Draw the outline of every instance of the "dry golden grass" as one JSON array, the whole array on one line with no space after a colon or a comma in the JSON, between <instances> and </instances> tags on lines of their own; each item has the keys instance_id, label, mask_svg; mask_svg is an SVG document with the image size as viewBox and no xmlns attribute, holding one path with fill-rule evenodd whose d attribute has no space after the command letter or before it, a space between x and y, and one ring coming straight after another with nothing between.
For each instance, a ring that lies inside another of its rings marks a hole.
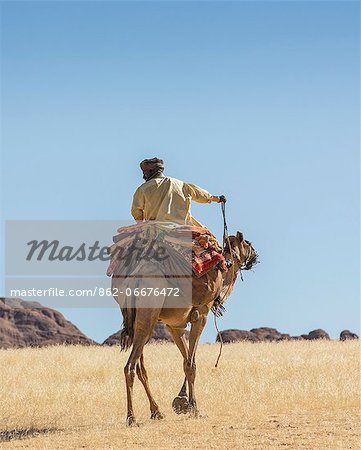
<instances>
[{"instance_id":1,"label":"dry golden grass","mask_svg":"<svg viewBox=\"0 0 361 450\"><path fill-rule=\"evenodd\" d=\"M97 449L142 448L151 449L190 448L285 449L360 449L360 342L307 342L290 342L263 344L242 343L225 346L219 369L213 368L219 345L201 345L198 352L197 365L197 398L202 417L196 419L173 414L171 403L183 380L181 357L173 344L148 345L144 353L154 395L166 417L163 421L154 422L150 420L148 403L140 381L135 382L135 411L141 427L128 429L125 425L125 391L123 369L127 356L114 347L50 347L45 349L0 350L0 448Z\"/></svg>"}]
</instances>

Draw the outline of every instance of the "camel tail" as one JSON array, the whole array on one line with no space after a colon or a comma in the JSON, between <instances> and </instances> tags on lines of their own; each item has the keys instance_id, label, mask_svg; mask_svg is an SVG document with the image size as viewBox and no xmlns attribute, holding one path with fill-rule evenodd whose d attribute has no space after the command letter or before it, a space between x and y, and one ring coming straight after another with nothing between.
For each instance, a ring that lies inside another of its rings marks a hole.
<instances>
[{"instance_id":1,"label":"camel tail","mask_svg":"<svg viewBox=\"0 0 361 450\"><path fill-rule=\"evenodd\" d=\"M134 326L136 315L136 308L131 308L122 308L123 322L123 327L121 331L120 338L120 343L121 351L126 351L132 346L134 337Z\"/></svg>"}]
</instances>

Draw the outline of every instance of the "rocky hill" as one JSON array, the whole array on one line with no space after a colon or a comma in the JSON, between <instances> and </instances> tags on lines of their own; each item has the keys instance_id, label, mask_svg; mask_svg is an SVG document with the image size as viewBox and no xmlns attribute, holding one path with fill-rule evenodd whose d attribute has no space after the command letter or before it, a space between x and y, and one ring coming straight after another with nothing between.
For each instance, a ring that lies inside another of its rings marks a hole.
<instances>
[{"instance_id":1,"label":"rocky hill","mask_svg":"<svg viewBox=\"0 0 361 450\"><path fill-rule=\"evenodd\" d=\"M57 311L46 307L37 302L30 302L19 299L13 299L0 298L0 348L18 348L32 346L42 346L58 344L97 344L83 334L80 330ZM288 340L303 340L330 339L328 333L321 329L314 330L309 333L298 336L293 336L280 332L274 328L262 327L246 330L232 329L221 331L223 342L228 343L241 341L260 342L274 342ZM157 322L151 341L167 341L172 342L172 336L164 324ZM103 345L119 345L120 330L110 336L104 341ZM359 338L356 334L348 330L343 330L340 335L340 340L345 341Z\"/></svg>"},{"instance_id":2,"label":"rocky hill","mask_svg":"<svg viewBox=\"0 0 361 450\"><path fill-rule=\"evenodd\" d=\"M157 322L151 339L150 342L164 341L173 342L173 340L170 333L164 324L160 322ZM118 331L107 338L103 343L103 345L119 345L120 339L120 335L121 331Z\"/></svg>"},{"instance_id":3,"label":"rocky hill","mask_svg":"<svg viewBox=\"0 0 361 450\"><path fill-rule=\"evenodd\" d=\"M74 325L70 321L66 320L62 314L55 310L43 306L37 302L29 302L18 299L10 299L0 298L0 348L18 348L32 346L43 346L55 344L93 344L94 342L86 336Z\"/></svg>"},{"instance_id":4,"label":"rocky hill","mask_svg":"<svg viewBox=\"0 0 361 450\"><path fill-rule=\"evenodd\" d=\"M357 339L359 338L358 335L348 330L343 330L340 334L340 340L343 341Z\"/></svg>"},{"instance_id":5,"label":"rocky hill","mask_svg":"<svg viewBox=\"0 0 361 450\"><path fill-rule=\"evenodd\" d=\"M299 336L291 336L291 335L279 332L277 329L265 327L251 329L250 331L245 330L233 329L224 330L220 332L222 337L223 342L228 343L241 341L260 342L273 342L289 340L316 340L321 339L330 340L330 337L327 332L321 329L317 329L312 331L307 334L303 334ZM348 330L343 330L340 335L340 340L342 341L352 339L358 339L358 336L354 333L352 333ZM217 336L218 343L220 340L219 336Z\"/></svg>"}]
</instances>

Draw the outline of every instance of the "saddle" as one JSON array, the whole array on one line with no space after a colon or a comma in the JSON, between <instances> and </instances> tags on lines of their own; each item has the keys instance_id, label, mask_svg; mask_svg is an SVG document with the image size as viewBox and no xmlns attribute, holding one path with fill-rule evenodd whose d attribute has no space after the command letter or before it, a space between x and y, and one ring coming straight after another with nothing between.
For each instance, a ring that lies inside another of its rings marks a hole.
<instances>
[{"instance_id":1,"label":"saddle","mask_svg":"<svg viewBox=\"0 0 361 450\"><path fill-rule=\"evenodd\" d=\"M215 267L222 271L227 271L225 259L222 253L222 248L217 239L206 227L195 226L191 225L181 225L171 222L145 221L130 226L119 228L117 235L112 238L114 243L107 251L112 257L111 261L107 270L107 274L110 278L116 270L120 263L119 258L120 254L131 248L132 243L136 237L143 242L155 242L160 245L169 246L185 259L189 263L192 265L192 273L199 278Z\"/></svg>"}]
</instances>

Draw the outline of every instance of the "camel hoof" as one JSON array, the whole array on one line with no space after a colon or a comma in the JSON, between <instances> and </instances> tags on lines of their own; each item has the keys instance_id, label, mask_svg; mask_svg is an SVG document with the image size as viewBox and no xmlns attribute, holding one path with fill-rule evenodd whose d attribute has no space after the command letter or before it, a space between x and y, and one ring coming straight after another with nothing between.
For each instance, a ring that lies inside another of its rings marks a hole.
<instances>
[{"instance_id":1,"label":"camel hoof","mask_svg":"<svg viewBox=\"0 0 361 450\"><path fill-rule=\"evenodd\" d=\"M160 420L164 419L164 418L163 414L159 413L161 412L157 410L158 411L155 411L151 413L151 417L149 417L153 420Z\"/></svg>"},{"instance_id":2,"label":"camel hoof","mask_svg":"<svg viewBox=\"0 0 361 450\"><path fill-rule=\"evenodd\" d=\"M173 410L178 414L185 414L189 412L189 403L187 397L183 396L179 396L175 397L172 403Z\"/></svg>"},{"instance_id":3,"label":"camel hoof","mask_svg":"<svg viewBox=\"0 0 361 450\"><path fill-rule=\"evenodd\" d=\"M191 416L196 418L199 417L199 411L195 402L191 402L190 401L188 410Z\"/></svg>"},{"instance_id":4,"label":"camel hoof","mask_svg":"<svg viewBox=\"0 0 361 450\"><path fill-rule=\"evenodd\" d=\"M138 425L134 416L129 416L126 421L126 425L130 427L137 427L140 425Z\"/></svg>"}]
</instances>

